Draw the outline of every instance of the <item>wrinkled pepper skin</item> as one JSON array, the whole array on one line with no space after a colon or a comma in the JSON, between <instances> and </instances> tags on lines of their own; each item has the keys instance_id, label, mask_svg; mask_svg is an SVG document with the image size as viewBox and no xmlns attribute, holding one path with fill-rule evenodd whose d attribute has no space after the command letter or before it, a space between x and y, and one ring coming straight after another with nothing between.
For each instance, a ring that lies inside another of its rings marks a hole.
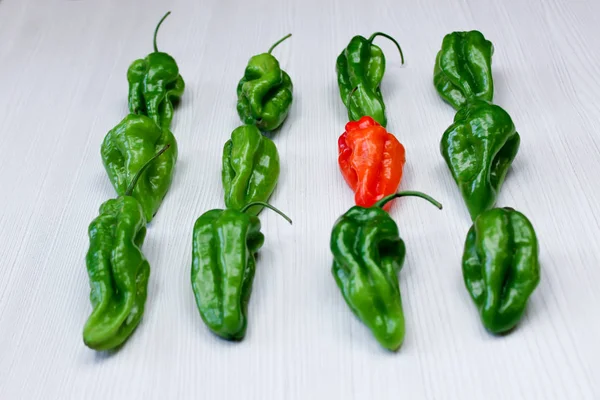
<instances>
[{"instance_id":1,"label":"wrinkled pepper skin","mask_svg":"<svg viewBox=\"0 0 600 400\"><path fill-rule=\"evenodd\" d=\"M148 262L140 250L146 234L146 221L142 207L136 199L130 196L123 196L106 201L100 208L99 215L89 226L90 245L86 258L86 262L91 290L90 298L93 310L85 325L83 335L84 343L89 347L96 350L109 350L117 347L126 341L138 325L143 315L150 269Z\"/></svg>"},{"instance_id":2,"label":"wrinkled pepper skin","mask_svg":"<svg viewBox=\"0 0 600 400\"><path fill-rule=\"evenodd\" d=\"M387 212L379 208L365 208L354 206L337 221L332 232L330 245L334 258L332 272L346 302L357 317L367 325L382 346L392 351L401 347L405 334L405 324L398 279L398 274L402 267L405 256L405 245L399 234L398 228Z\"/></svg>"},{"instance_id":3,"label":"wrinkled pepper skin","mask_svg":"<svg viewBox=\"0 0 600 400\"><path fill-rule=\"evenodd\" d=\"M262 135L255 125L245 125L237 128L232 132L231 139L224 144L222 163L222 182L225 193L225 201L226 207L235 210L239 210L249 203L259 201L266 202L272 194L277 183L280 171L280 165L278 152L274 142ZM258 206L252 206L246 213L257 216L264 207Z\"/></svg>"},{"instance_id":4,"label":"wrinkled pepper skin","mask_svg":"<svg viewBox=\"0 0 600 400\"><path fill-rule=\"evenodd\" d=\"M425 198L441 209L442 205L428 196L418 192L401 192L384 198L372 207L366 208L355 206L351 208L336 221L331 234L330 247L333 257L332 274L346 302L353 312L371 331L380 344L388 350L395 351L401 346L405 335L405 324L398 279L405 257L405 244L399 236L398 226L382 207L393 198L410 195Z\"/></svg>"},{"instance_id":5,"label":"wrinkled pepper skin","mask_svg":"<svg viewBox=\"0 0 600 400\"><path fill-rule=\"evenodd\" d=\"M274 44L268 52L253 56L249 61L242 78L239 82L237 88L237 94L238 98L237 109L240 118L244 124L254 125L264 132L269 132L278 128L285 120L290 110L293 98L293 84L288 74L282 70L278 61L271 53L276 46L291 35L291 33Z\"/></svg>"},{"instance_id":6,"label":"wrinkled pepper skin","mask_svg":"<svg viewBox=\"0 0 600 400\"><path fill-rule=\"evenodd\" d=\"M508 113L500 107L483 101L472 101L458 111L454 119L454 123L444 132L440 146L441 152L460 190L473 220L482 212L492 208L495 204L497 195L502 185L508 170L518 151L520 142L520 136L516 131L512 120Z\"/></svg>"},{"instance_id":7,"label":"wrinkled pepper skin","mask_svg":"<svg viewBox=\"0 0 600 400\"><path fill-rule=\"evenodd\" d=\"M405 159L405 150L403 146L394 136L369 116L364 116L359 121L347 123L343 134L338 139L338 163L345 180L355 193L355 204L364 207L370 207L385 196L396 192L401 181ZM392 203L387 203L384 209L388 210Z\"/></svg>"},{"instance_id":8,"label":"wrinkled pepper skin","mask_svg":"<svg viewBox=\"0 0 600 400\"><path fill-rule=\"evenodd\" d=\"M214 209L205 213L198 218L194 225L191 282L198 309L203 320L212 332L226 340L241 340L245 335L247 324L247 309L255 273L255 254L263 245L264 237L260 230L260 220L255 216L231 209Z\"/></svg>"},{"instance_id":9,"label":"wrinkled pepper skin","mask_svg":"<svg viewBox=\"0 0 600 400\"><path fill-rule=\"evenodd\" d=\"M388 124L385 113L385 106L381 92L380 86L385 70L386 62L384 54L380 48L372 43L376 36L383 36L393 41L396 45L404 63L402 52L397 42L389 36L380 32L376 32L369 38L358 36L353 37L348 45L337 58L336 69L341 99L348 110L348 119L355 122L364 116L369 116L384 127Z\"/></svg>"},{"instance_id":10,"label":"wrinkled pepper skin","mask_svg":"<svg viewBox=\"0 0 600 400\"><path fill-rule=\"evenodd\" d=\"M90 298L93 310L84 327L83 337L85 345L98 351L114 349L124 343L137 327L143 315L146 298L150 267L141 250L146 233L146 220L142 205L131 195L147 169L152 166L171 146L165 145L141 166L128 184L124 194L101 205L98 216L90 225L88 230L90 243L86 258L86 264L91 290Z\"/></svg>"},{"instance_id":11,"label":"wrinkled pepper skin","mask_svg":"<svg viewBox=\"0 0 600 400\"><path fill-rule=\"evenodd\" d=\"M177 143L172 133L167 129L162 129L150 118L143 115L129 114L114 128L107 134L101 147L101 156L110 180L113 186L119 195L124 194L130 181L139 169L156 154L158 150L166 145L170 145L169 149L146 170L133 191L133 195L141 204L148 224L157 211L170 186L177 157Z\"/></svg>"},{"instance_id":12,"label":"wrinkled pepper skin","mask_svg":"<svg viewBox=\"0 0 600 400\"><path fill-rule=\"evenodd\" d=\"M528 300L540 280L540 268L538 258L538 243L533 226L523 214L511 208L497 208L483 212L478 216L467 235L462 263L464 282L480 313L481 319L486 329L493 333L507 332L516 326L522 316Z\"/></svg>"},{"instance_id":13,"label":"wrinkled pepper skin","mask_svg":"<svg viewBox=\"0 0 600 400\"><path fill-rule=\"evenodd\" d=\"M478 31L470 31L468 32L453 32L444 37L441 49L437 54L434 72L434 86L442 98L457 110L464 106L470 100L478 100L492 101L494 91L491 66L491 61L493 53L493 45Z\"/></svg>"},{"instance_id":14,"label":"wrinkled pepper skin","mask_svg":"<svg viewBox=\"0 0 600 400\"><path fill-rule=\"evenodd\" d=\"M166 53L158 51L156 43L156 35L161 24L170 13L169 11L160 21L155 31L154 42L154 52L149 54L146 58L135 60L130 66L127 73L127 78L129 85L129 93L128 100L130 113L149 116L156 124L165 129L169 129L173 118L174 103L178 102L184 92L185 86L184 80L179 73L179 68L174 58Z\"/></svg>"}]
</instances>

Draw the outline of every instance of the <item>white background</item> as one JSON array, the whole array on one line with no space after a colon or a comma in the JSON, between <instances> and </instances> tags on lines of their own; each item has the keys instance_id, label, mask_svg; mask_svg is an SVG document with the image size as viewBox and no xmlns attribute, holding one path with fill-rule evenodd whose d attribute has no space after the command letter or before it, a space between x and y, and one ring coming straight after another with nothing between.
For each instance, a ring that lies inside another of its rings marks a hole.
<instances>
[{"instance_id":1,"label":"white background","mask_svg":"<svg viewBox=\"0 0 600 400\"><path fill-rule=\"evenodd\" d=\"M600 294L600 185L600 78L600 2L592 0L455 1L267 1L0 0L0 399L199 399L600 399ZM539 235L542 279L517 330L504 337L493 337L484 330L462 281L460 258L470 218L439 151L439 141L455 112L440 99L432 85L433 60L446 32L479 29L493 42L494 101L511 113L523 143L499 197L498 205L515 207L529 217ZM187 86L172 127L181 149L172 187L149 229L144 249L152 269L144 319L131 339L114 355L98 354L82 345L82 327L91 310L84 258L88 246L87 227L102 202L115 195L100 161L102 137L127 114L127 66L151 50L153 28L166 10L173 10L159 34L159 48L175 56ZM368 35L379 30L395 36L404 48L406 63L402 68L393 44L379 37L389 64L382 85L391 130L407 148L407 161L401 188L426 191L444 203L441 213L422 199L403 199L391 210L407 246L407 257L400 278L407 328L405 343L398 353L385 352L348 309L330 273L329 233L336 218L353 204L353 195L338 172L336 143L348 117L336 89L335 60L354 34ZM273 52L294 81L294 102L288 119L275 137L283 169L271 202L294 218L293 227L271 211L261 214L266 242L260 252L245 341L231 344L211 335L200 319L190 286L191 232L195 219L208 209L222 207L220 150L238 124L235 89L250 56L262 52L289 31L295 35Z\"/></svg>"}]
</instances>

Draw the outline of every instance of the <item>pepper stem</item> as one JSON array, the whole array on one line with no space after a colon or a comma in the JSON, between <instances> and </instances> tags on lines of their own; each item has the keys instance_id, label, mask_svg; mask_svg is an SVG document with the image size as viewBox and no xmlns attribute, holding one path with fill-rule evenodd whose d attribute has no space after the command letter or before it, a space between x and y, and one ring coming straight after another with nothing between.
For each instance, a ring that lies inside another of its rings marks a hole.
<instances>
[{"instance_id":1,"label":"pepper stem","mask_svg":"<svg viewBox=\"0 0 600 400\"><path fill-rule=\"evenodd\" d=\"M373 207L383 208L384 205L395 198L409 196L414 196L422 198L428 201L441 210L443 206L436 200L430 196L421 192L415 191L404 191L389 195L381 199L374 204Z\"/></svg>"},{"instance_id":2,"label":"pepper stem","mask_svg":"<svg viewBox=\"0 0 600 400\"><path fill-rule=\"evenodd\" d=\"M250 207L258 205L266 207L270 209L275 212L281 216L288 222L292 225L292 220L286 215L281 211L273 206L265 202L257 201L246 204L241 210L239 211L243 213L247 211Z\"/></svg>"},{"instance_id":3,"label":"pepper stem","mask_svg":"<svg viewBox=\"0 0 600 400\"><path fill-rule=\"evenodd\" d=\"M136 185L141 176L153 161L170 148L170 144L167 144L149 160L142 166L134 176L126 190L124 196L131 196Z\"/></svg>"},{"instance_id":4,"label":"pepper stem","mask_svg":"<svg viewBox=\"0 0 600 400\"><path fill-rule=\"evenodd\" d=\"M268 51L268 54L271 54L272 50L279 45L279 44L287 39L293 35L290 33L282 38L272 45Z\"/></svg>"},{"instance_id":5,"label":"pepper stem","mask_svg":"<svg viewBox=\"0 0 600 400\"><path fill-rule=\"evenodd\" d=\"M404 63L404 58L402 50L398 42L392 37L382 32L374 32L368 40L369 44L370 42L371 44L375 37L380 36L382 36L389 39L390 40L395 44L399 51L401 57L401 61L403 65Z\"/></svg>"},{"instance_id":6,"label":"pepper stem","mask_svg":"<svg viewBox=\"0 0 600 400\"><path fill-rule=\"evenodd\" d=\"M157 25L155 29L154 36L153 44L154 48L154 52L158 52L157 43L157 35L160 27L163 22L171 13L171 11L169 11L163 16Z\"/></svg>"},{"instance_id":7,"label":"pepper stem","mask_svg":"<svg viewBox=\"0 0 600 400\"><path fill-rule=\"evenodd\" d=\"M353 95L357 90L358 89L358 85L351 90L347 96L346 100L346 104L348 104L349 105Z\"/></svg>"}]
</instances>

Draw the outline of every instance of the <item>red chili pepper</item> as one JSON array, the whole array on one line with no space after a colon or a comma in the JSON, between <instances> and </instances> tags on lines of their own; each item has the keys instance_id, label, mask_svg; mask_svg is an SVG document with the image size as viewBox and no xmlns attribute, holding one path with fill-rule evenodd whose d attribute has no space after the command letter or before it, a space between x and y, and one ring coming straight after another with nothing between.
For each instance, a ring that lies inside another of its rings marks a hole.
<instances>
[{"instance_id":1,"label":"red chili pepper","mask_svg":"<svg viewBox=\"0 0 600 400\"><path fill-rule=\"evenodd\" d=\"M355 192L355 204L364 207L369 207L382 198L397 191L402 175L405 158L405 150L403 146L394 136L369 116L364 116L358 121L353 121L346 124L345 131L338 140L339 152L338 162L342 173L347 183ZM384 209L389 210L391 203L387 203Z\"/></svg>"}]
</instances>

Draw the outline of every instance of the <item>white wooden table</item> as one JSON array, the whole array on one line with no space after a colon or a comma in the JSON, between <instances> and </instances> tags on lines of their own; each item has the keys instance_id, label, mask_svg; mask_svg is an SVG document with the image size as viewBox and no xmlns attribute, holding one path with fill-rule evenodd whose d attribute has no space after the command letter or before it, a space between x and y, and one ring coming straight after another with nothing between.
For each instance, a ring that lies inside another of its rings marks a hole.
<instances>
[{"instance_id":1,"label":"white wooden table","mask_svg":"<svg viewBox=\"0 0 600 400\"><path fill-rule=\"evenodd\" d=\"M388 1L341 0L267 1L1 0L0 13L0 399L600 399L600 294L600 184L600 2L595 0L461 1ZM536 228L541 246L542 279L517 330L505 337L493 337L484 330L462 281L460 258L470 218L438 149L441 135L453 119L453 109L441 101L432 85L433 60L446 32L479 29L494 43L495 102L510 112L521 135L522 145L497 202L525 212ZM91 309L84 257L88 245L87 228L102 202L115 195L101 164L99 149L104 136L127 113L127 66L150 51L154 26L167 9L174 11L161 29L158 46L175 57L188 86L172 125L181 150L173 185L150 229L143 249L152 267L145 318L127 344L114 355L97 354L84 346L80 332ZM442 213L420 200L404 199L391 210L409 250L400 278L407 328L405 343L396 355L382 350L365 327L348 310L330 274L329 234L335 219L352 205L353 195L338 172L336 143L348 117L336 89L335 59L354 34L369 35L376 30L392 34L402 44L407 62L402 68L393 44L379 39L389 62L382 88L388 110L389 128L407 147L407 162L401 188L427 191L445 204ZM218 339L205 328L197 311L190 286L191 230L196 217L208 209L222 206L220 152L231 131L240 124L235 108L235 88L249 57L265 50L288 31L294 35L274 52L294 81L294 103L283 129L274 139L280 151L283 172L271 202L294 218L293 227L271 212L261 215L266 241L260 255L249 312L249 328L244 342L233 344Z\"/></svg>"}]
</instances>

